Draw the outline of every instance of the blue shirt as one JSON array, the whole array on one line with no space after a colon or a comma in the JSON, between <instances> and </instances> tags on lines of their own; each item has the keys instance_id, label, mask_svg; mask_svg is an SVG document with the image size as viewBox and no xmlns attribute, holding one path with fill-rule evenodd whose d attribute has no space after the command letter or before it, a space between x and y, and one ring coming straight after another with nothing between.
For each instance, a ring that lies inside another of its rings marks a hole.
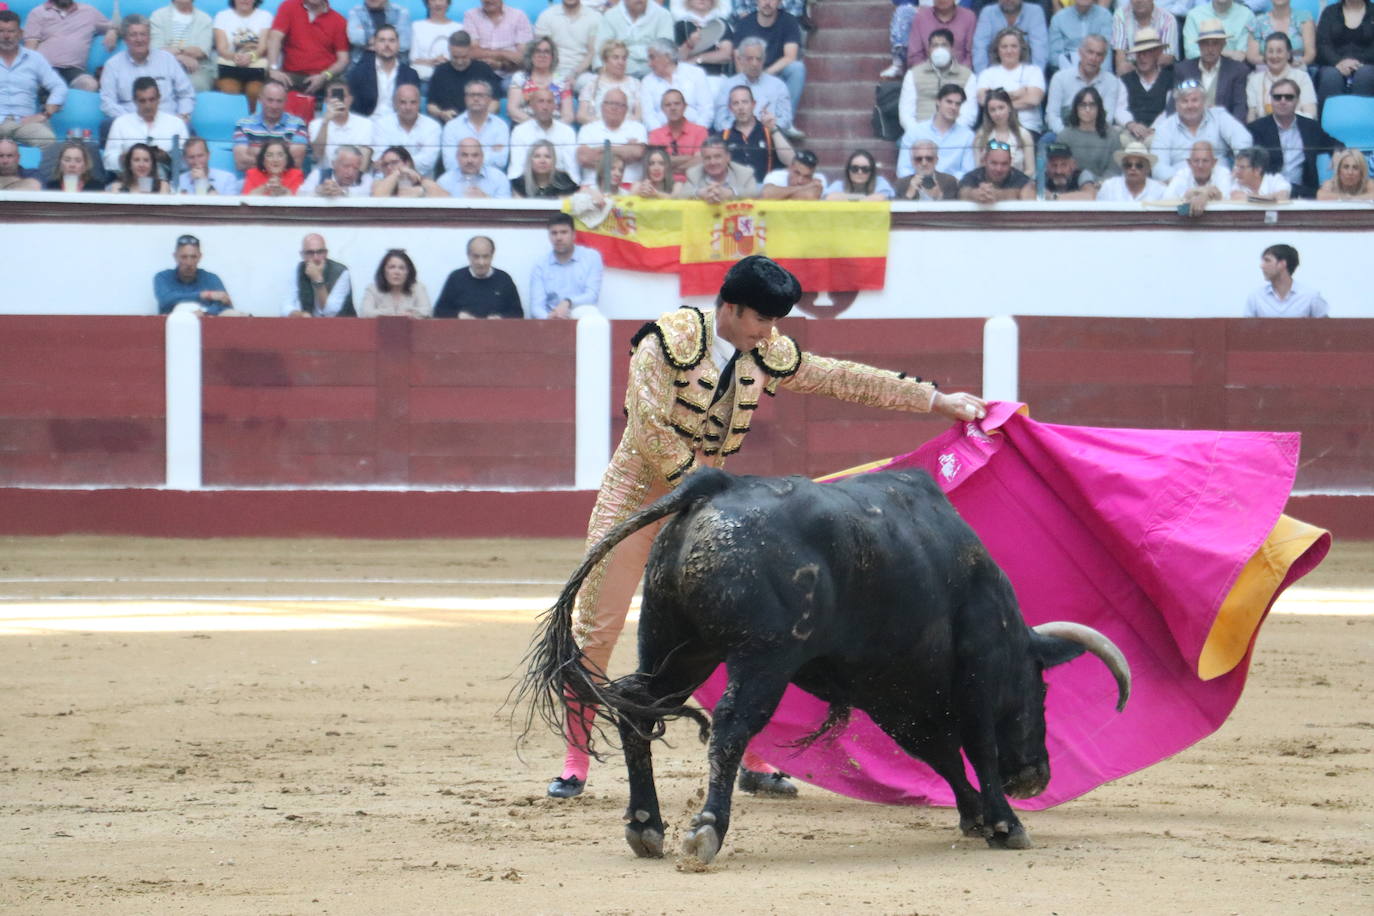
<instances>
[{"instance_id":1,"label":"blue shirt","mask_svg":"<svg viewBox=\"0 0 1374 916\"><path fill-rule=\"evenodd\" d=\"M153 283L155 299L158 307L158 313L162 315L169 314L178 303L195 300L207 314L216 315L228 307L221 302L200 300L200 293L204 291L224 291L225 288L218 275L198 268L193 283L184 283L179 279L176 268L162 271L155 275Z\"/></svg>"},{"instance_id":2,"label":"blue shirt","mask_svg":"<svg viewBox=\"0 0 1374 916\"><path fill-rule=\"evenodd\" d=\"M568 262L560 262L552 251L535 264L532 273L529 305L531 318L547 318L561 300L568 299L573 307L598 303L604 270L601 255L595 250L581 246L575 246Z\"/></svg>"},{"instance_id":3,"label":"blue shirt","mask_svg":"<svg viewBox=\"0 0 1374 916\"><path fill-rule=\"evenodd\" d=\"M751 84L743 73L738 73L722 82L715 99L713 123L708 126L720 131L733 125L734 117L729 108L729 93L736 86L746 86L751 90L755 103L755 116L760 117L767 110L775 116L778 128L786 129L792 126L794 114L790 94L785 83L779 77L763 72L758 82Z\"/></svg>"},{"instance_id":4,"label":"blue shirt","mask_svg":"<svg viewBox=\"0 0 1374 916\"><path fill-rule=\"evenodd\" d=\"M233 138L234 146L260 145L273 138L283 139L290 145L307 145L309 141L307 126L301 118L288 112L283 112L280 120L275 126L270 126L265 123L262 110L248 117L240 119L236 122Z\"/></svg>"},{"instance_id":5,"label":"blue shirt","mask_svg":"<svg viewBox=\"0 0 1374 916\"><path fill-rule=\"evenodd\" d=\"M37 90L41 85L48 93L47 105L59 106L64 102L67 92L66 84L42 55L21 45L12 66L8 66L0 58L0 121L7 117L22 118L38 113Z\"/></svg>"},{"instance_id":6,"label":"blue shirt","mask_svg":"<svg viewBox=\"0 0 1374 916\"><path fill-rule=\"evenodd\" d=\"M1090 34L1096 34L1106 39L1108 46L1108 60L1103 65L1105 70L1110 70L1111 43L1113 28L1113 14L1103 7L1093 3L1086 16L1080 15L1075 5L1056 12L1051 18L1048 31L1048 59L1061 69L1073 66L1072 62L1060 59L1077 49L1083 38Z\"/></svg>"},{"instance_id":7,"label":"blue shirt","mask_svg":"<svg viewBox=\"0 0 1374 916\"><path fill-rule=\"evenodd\" d=\"M467 111L449 121L444 127L441 134L441 156L446 172L458 171L457 154L460 142L469 137L477 139L483 148L485 163L503 169L509 164L511 127L498 116L488 114L480 130L475 128L469 118Z\"/></svg>"},{"instance_id":8,"label":"blue shirt","mask_svg":"<svg viewBox=\"0 0 1374 916\"><path fill-rule=\"evenodd\" d=\"M932 119L916 125L902 137L899 148L897 175L900 179L914 173L915 169L910 159L910 149L919 140L930 140L938 146L937 170L960 178L975 167L975 159L973 151L974 133L967 127L957 122L944 134L939 133Z\"/></svg>"},{"instance_id":9,"label":"blue shirt","mask_svg":"<svg viewBox=\"0 0 1374 916\"><path fill-rule=\"evenodd\" d=\"M982 9L979 14L972 41L972 69L978 74L990 64L989 46L994 36L1008 25L1006 17L998 4L991 3ZM1043 8L1032 3L1024 2L1017 17L1016 26L1029 40L1031 62L1044 71L1048 58L1048 31Z\"/></svg>"},{"instance_id":10,"label":"blue shirt","mask_svg":"<svg viewBox=\"0 0 1374 916\"><path fill-rule=\"evenodd\" d=\"M218 169L210 168L207 173L210 185L219 196L232 196L239 194L240 183L236 176L230 172ZM184 170L180 175L174 189L177 194L194 194L194 182L189 171Z\"/></svg>"},{"instance_id":11,"label":"blue shirt","mask_svg":"<svg viewBox=\"0 0 1374 916\"><path fill-rule=\"evenodd\" d=\"M510 180L500 170L484 165L482 172L476 175L468 175L458 170L446 172L436 181L438 185L454 197L463 197L468 187L475 187L491 198L511 198Z\"/></svg>"},{"instance_id":12,"label":"blue shirt","mask_svg":"<svg viewBox=\"0 0 1374 916\"><path fill-rule=\"evenodd\" d=\"M351 46L351 62L356 63L375 33L374 19L364 3L360 3L348 11L346 33ZM401 63L407 63L413 35L412 17L409 9L387 2L382 10L384 22L396 28L399 47L399 58Z\"/></svg>"},{"instance_id":13,"label":"blue shirt","mask_svg":"<svg viewBox=\"0 0 1374 916\"><path fill-rule=\"evenodd\" d=\"M109 58L104 65L100 81L101 111L112 120L122 114L136 112L136 106L133 100L133 83L140 76L151 76L157 81L161 96L159 110L177 115L188 115L193 111L196 93L179 61L168 51L155 49L149 51L146 60L141 65L134 62L127 51L122 51Z\"/></svg>"}]
</instances>

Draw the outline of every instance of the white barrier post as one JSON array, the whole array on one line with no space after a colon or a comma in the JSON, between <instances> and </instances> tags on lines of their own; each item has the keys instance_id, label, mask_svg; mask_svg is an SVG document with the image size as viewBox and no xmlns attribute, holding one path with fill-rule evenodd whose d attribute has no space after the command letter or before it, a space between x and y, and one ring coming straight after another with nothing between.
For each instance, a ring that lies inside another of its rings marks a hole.
<instances>
[{"instance_id":1,"label":"white barrier post","mask_svg":"<svg viewBox=\"0 0 1374 916\"><path fill-rule=\"evenodd\" d=\"M983 374L982 397L988 400L1018 401L1019 367L1019 329L1012 316L996 316L985 321L983 340Z\"/></svg>"},{"instance_id":2,"label":"white barrier post","mask_svg":"<svg viewBox=\"0 0 1374 916\"><path fill-rule=\"evenodd\" d=\"M577 320L575 374L575 463L574 484L577 489L598 489L610 456L611 416L611 331L609 321L595 307L583 307L573 311Z\"/></svg>"},{"instance_id":3,"label":"white barrier post","mask_svg":"<svg viewBox=\"0 0 1374 916\"><path fill-rule=\"evenodd\" d=\"M200 319L194 313L183 311L168 315L165 328L166 444L166 487L174 489L195 490L202 486L202 344Z\"/></svg>"}]
</instances>

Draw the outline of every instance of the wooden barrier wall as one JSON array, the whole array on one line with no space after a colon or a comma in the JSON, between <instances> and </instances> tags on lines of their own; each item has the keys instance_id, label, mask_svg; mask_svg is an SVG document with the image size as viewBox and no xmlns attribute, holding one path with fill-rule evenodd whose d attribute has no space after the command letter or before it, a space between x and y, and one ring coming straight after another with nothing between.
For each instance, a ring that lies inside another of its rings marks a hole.
<instances>
[{"instance_id":1,"label":"wooden barrier wall","mask_svg":"<svg viewBox=\"0 0 1374 916\"><path fill-rule=\"evenodd\" d=\"M1195 320L1020 317L1020 397L1040 420L1084 425L1241 430L1296 430L1303 434L1302 455L1295 490L1374 492L1374 323L1366 319L1289 320L1199 319Z\"/></svg>"},{"instance_id":2,"label":"wooden barrier wall","mask_svg":"<svg viewBox=\"0 0 1374 916\"><path fill-rule=\"evenodd\" d=\"M165 479L165 412L164 325L161 320L135 317L0 316L0 484L51 485L117 484L131 486L159 486Z\"/></svg>"}]
</instances>

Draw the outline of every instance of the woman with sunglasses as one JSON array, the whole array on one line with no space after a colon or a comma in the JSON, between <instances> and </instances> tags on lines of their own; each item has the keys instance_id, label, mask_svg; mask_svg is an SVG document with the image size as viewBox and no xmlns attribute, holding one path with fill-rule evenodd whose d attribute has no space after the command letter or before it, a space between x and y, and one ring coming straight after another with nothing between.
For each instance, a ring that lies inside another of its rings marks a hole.
<instances>
[{"instance_id":1,"label":"woman with sunglasses","mask_svg":"<svg viewBox=\"0 0 1374 916\"><path fill-rule=\"evenodd\" d=\"M547 89L552 92L556 103L556 117L564 123L572 124L574 120L574 94L572 85L559 80L556 71L558 64L558 50L551 38L543 37L530 44L525 57L525 68L512 76L507 95L507 113L513 126L526 121L535 116L529 104L532 94L539 89Z\"/></svg>"},{"instance_id":2,"label":"woman with sunglasses","mask_svg":"<svg viewBox=\"0 0 1374 916\"><path fill-rule=\"evenodd\" d=\"M1374 179L1371 179L1369 165L1365 155L1361 150L1347 148L1336 153L1332 161L1333 172L1332 177L1322 184L1316 195L1317 200L1332 201L1374 201Z\"/></svg>"},{"instance_id":3,"label":"woman with sunglasses","mask_svg":"<svg viewBox=\"0 0 1374 916\"><path fill-rule=\"evenodd\" d=\"M1108 127L1102 97L1095 87L1087 86L1077 92L1064 119L1065 128L1056 135L1056 142L1069 146L1079 167L1101 179L1121 173L1114 157L1121 147L1119 130Z\"/></svg>"},{"instance_id":4,"label":"woman with sunglasses","mask_svg":"<svg viewBox=\"0 0 1374 916\"><path fill-rule=\"evenodd\" d=\"M433 309L429 295L423 283L418 280L415 265L404 249L391 249L386 252L375 273L374 282L367 287L358 310L358 316L364 318L384 316L394 316L424 318L432 317Z\"/></svg>"},{"instance_id":5,"label":"woman with sunglasses","mask_svg":"<svg viewBox=\"0 0 1374 916\"><path fill-rule=\"evenodd\" d=\"M1277 82L1290 80L1298 85L1297 113L1308 118L1317 118L1317 100L1315 88L1305 68L1292 65L1292 46L1288 36L1277 31L1265 39L1263 62L1247 79L1247 124L1272 113L1271 95Z\"/></svg>"},{"instance_id":6,"label":"woman with sunglasses","mask_svg":"<svg viewBox=\"0 0 1374 916\"><path fill-rule=\"evenodd\" d=\"M877 173L876 160L867 150L857 150L849 156L842 177L832 182L825 190L824 200L873 201L891 200L895 192L887 179Z\"/></svg>"},{"instance_id":7,"label":"woman with sunglasses","mask_svg":"<svg viewBox=\"0 0 1374 916\"><path fill-rule=\"evenodd\" d=\"M1020 31L1013 27L1000 30L989 45L990 64L977 75L975 84L977 103L982 106L991 90L997 88L1006 90L1022 126L1038 135L1045 127L1041 106L1044 100L1046 86L1043 71L1029 60L1029 49Z\"/></svg>"},{"instance_id":8,"label":"woman with sunglasses","mask_svg":"<svg viewBox=\"0 0 1374 916\"><path fill-rule=\"evenodd\" d=\"M157 151L150 145L143 143L137 143L127 149L121 158L121 172L107 187L107 191L117 193L142 193L171 194L172 190L170 183L158 174Z\"/></svg>"},{"instance_id":9,"label":"woman with sunglasses","mask_svg":"<svg viewBox=\"0 0 1374 916\"><path fill-rule=\"evenodd\" d=\"M1004 88L994 88L987 91L980 109L974 137L975 167L983 165L985 152L989 141L998 140L1008 145L1012 151L1013 166L1031 177L1035 178L1035 144L1030 132L1021 126L1010 95Z\"/></svg>"}]
</instances>

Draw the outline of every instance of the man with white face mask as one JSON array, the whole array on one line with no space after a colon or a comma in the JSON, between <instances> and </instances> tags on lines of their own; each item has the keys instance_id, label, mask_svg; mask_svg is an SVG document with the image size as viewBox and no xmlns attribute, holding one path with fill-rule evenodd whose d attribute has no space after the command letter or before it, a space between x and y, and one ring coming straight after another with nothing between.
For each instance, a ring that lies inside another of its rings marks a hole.
<instances>
[{"instance_id":1,"label":"man with white face mask","mask_svg":"<svg viewBox=\"0 0 1374 916\"><path fill-rule=\"evenodd\" d=\"M941 87L950 84L962 86L967 84L972 75L971 69L957 59L954 53L955 37L949 29L940 28L932 32L927 39L929 54L926 60L908 70L904 78L899 103L899 120L904 132L912 130L917 123L928 121L934 116L937 95Z\"/></svg>"},{"instance_id":2,"label":"man with white face mask","mask_svg":"<svg viewBox=\"0 0 1374 916\"><path fill-rule=\"evenodd\" d=\"M972 67L972 40L977 22L976 14L969 9L957 4L956 0L934 0L933 5L919 7L912 21L907 47L906 63L909 68L914 68L928 60L932 51L931 40L936 31L949 31L949 47L954 59L964 67Z\"/></svg>"}]
</instances>

